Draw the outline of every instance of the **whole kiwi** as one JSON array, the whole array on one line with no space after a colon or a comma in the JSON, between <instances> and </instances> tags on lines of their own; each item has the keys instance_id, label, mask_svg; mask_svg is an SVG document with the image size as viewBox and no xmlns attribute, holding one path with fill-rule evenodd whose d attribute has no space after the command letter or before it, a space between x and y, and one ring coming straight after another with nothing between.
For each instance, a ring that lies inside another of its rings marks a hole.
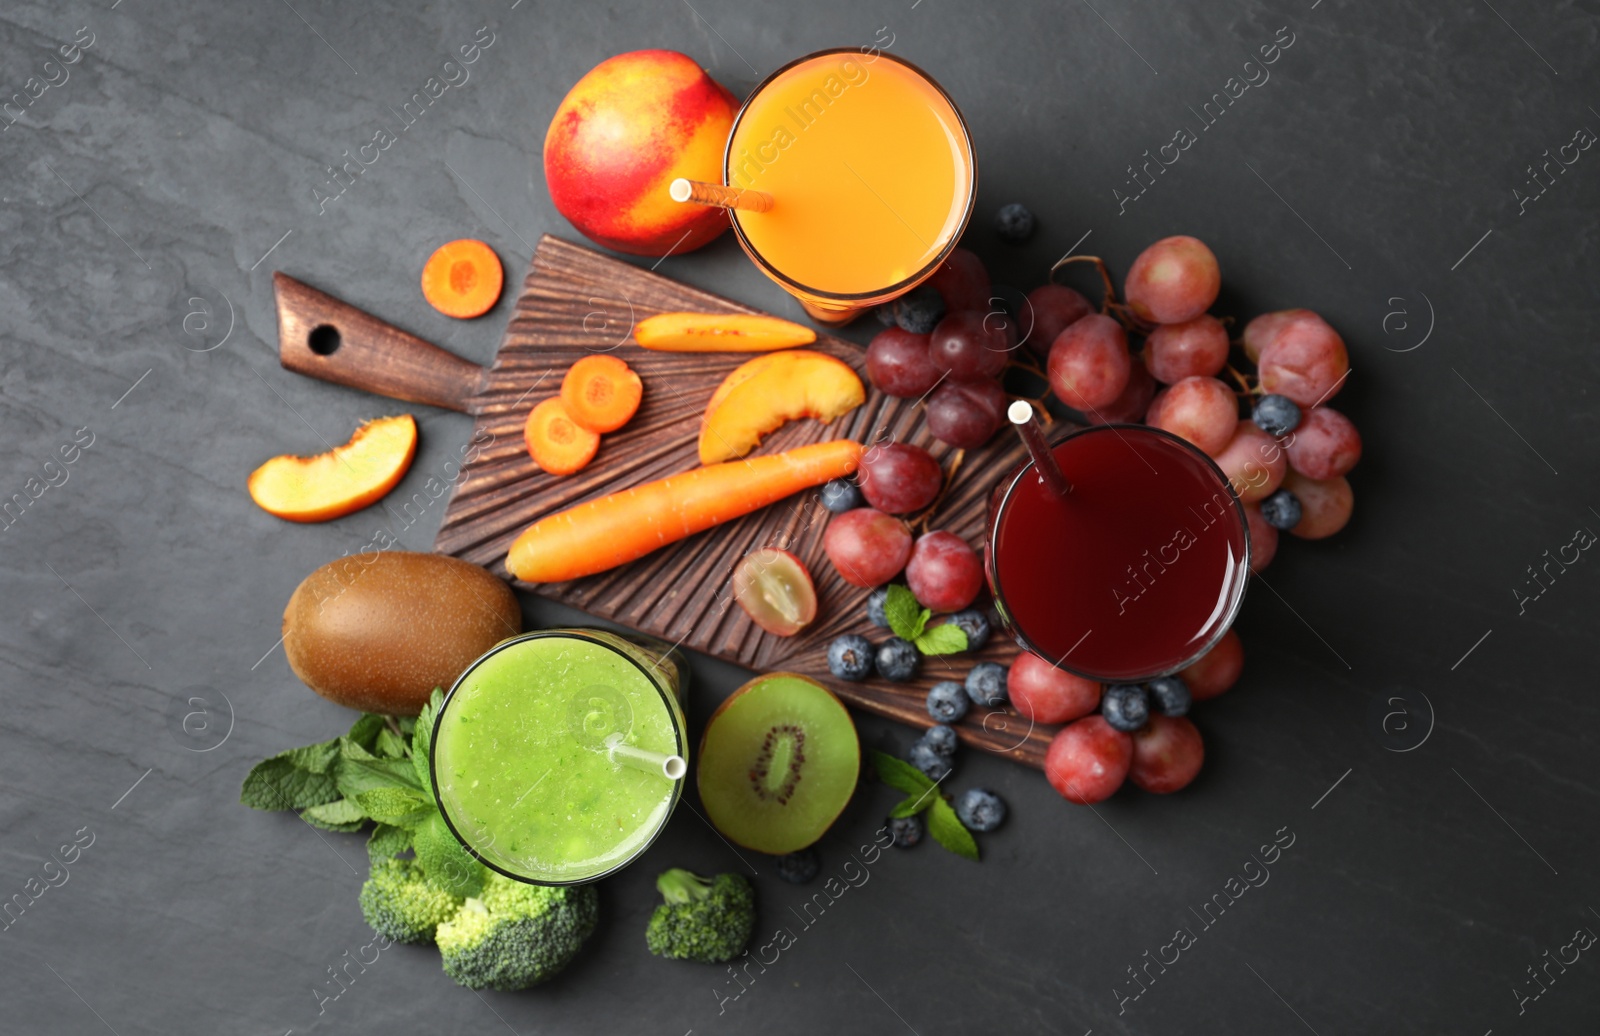
<instances>
[{"instance_id":1,"label":"whole kiwi","mask_svg":"<svg viewBox=\"0 0 1600 1036\"><path fill-rule=\"evenodd\" d=\"M479 566L445 555L417 552L383 551L346 556L319 567L304 579L288 601L283 620L284 646L291 670L315 692L339 704L362 711L398 715L417 715L435 687L448 688L468 665L497 642L521 632L521 610L511 587Z\"/></svg>"}]
</instances>

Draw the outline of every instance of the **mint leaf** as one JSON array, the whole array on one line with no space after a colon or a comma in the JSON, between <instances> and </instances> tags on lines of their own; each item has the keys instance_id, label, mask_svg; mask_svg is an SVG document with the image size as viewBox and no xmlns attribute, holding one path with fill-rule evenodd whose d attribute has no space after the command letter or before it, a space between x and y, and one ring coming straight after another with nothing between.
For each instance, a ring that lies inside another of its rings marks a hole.
<instances>
[{"instance_id":1,"label":"mint leaf","mask_svg":"<svg viewBox=\"0 0 1600 1036\"><path fill-rule=\"evenodd\" d=\"M968 648L968 639L964 630L952 623L946 623L926 630L914 640L914 644L923 655L938 655L960 653Z\"/></svg>"},{"instance_id":2,"label":"mint leaf","mask_svg":"<svg viewBox=\"0 0 1600 1036\"><path fill-rule=\"evenodd\" d=\"M434 812L415 832L414 841L417 862L431 882L457 895L474 896L481 890L486 871L484 865L466 851L438 814Z\"/></svg>"},{"instance_id":3,"label":"mint leaf","mask_svg":"<svg viewBox=\"0 0 1600 1036\"><path fill-rule=\"evenodd\" d=\"M385 724L378 736L373 750L378 756L388 759L403 759L406 755L408 748L406 740Z\"/></svg>"},{"instance_id":4,"label":"mint leaf","mask_svg":"<svg viewBox=\"0 0 1600 1036\"><path fill-rule=\"evenodd\" d=\"M417 793L421 792L415 768L409 759L381 759L346 738L341 746L341 755L335 771L338 789L346 797L357 798L364 792L382 788L397 788Z\"/></svg>"},{"instance_id":5,"label":"mint leaf","mask_svg":"<svg viewBox=\"0 0 1600 1036\"><path fill-rule=\"evenodd\" d=\"M355 796L355 800L368 816L382 823L409 828L427 820L434 811L430 803L418 793L396 787L380 787L364 791Z\"/></svg>"},{"instance_id":6,"label":"mint leaf","mask_svg":"<svg viewBox=\"0 0 1600 1036\"><path fill-rule=\"evenodd\" d=\"M950 805L941 797L935 797L926 817L929 832L937 842L949 850L969 860L978 861L980 857L976 842Z\"/></svg>"},{"instance_id":7,"label":"mint leaf","mask_svg":"<svg viewBox=\"0 0 1600 1036\"><path fill-rule=\"evenodd\" d=\"M935 786L934 782L911 764L882 752L874 750L870 753L873 764L880 779L886 784L911 796L919 796Z\"/></svg>"},{"instance_id":8,"label":"mint leaf","mask_svg":"<svg viewBox=\"0 0 1600 1036\"><path fill-rule=\"evenodd\" d=\"M346 736L349 740L359 745L370 752L374 750L378 737L386 725L384 716L370 713L364 713L352 726Z\"/></svg>"},{"instance_id":9,"label":"mint leaf","mask_svg":"<svg viewBox=\"0 0 1600 1036\"><path fill-rule=\"evenodd\" d=\"M296 749L257 763L242 782L240 802L251 808L262 810L297 810L332 802L340 798L340 791L333 776L297 766L290 756L295 753L304 753L308 749Z\"/></svg>"},{"instance_id":10,"label":"mint leaf","mask_svg":"<svg viewBox=\"0 0 1600 1036\"><path fill-rule=\"evenodd\" d=\"M911 591L905 585L893 584L887 588L884 611L892 632L903 639L914 642L922 634L931 613L920 607Z\"/></svg>"},{"instance_id":11,"label":"mint leaf","mask_svg":"<svg viewBox=\"0 0 1600 1036\"><path fill-rule=\"evenodd\" d=\"M437 686L416 719L411 750L411 761L422 790L429 800L434 800L431 775L431 737L436 716L443 703L443 692Z\"/></svg>"},{"instance_id":12,"label":"mint leaf","mask_svg":"<svg viewBox=\"0 0 1600 1036\"><path fill-rule=\"evenodd\" d=\"M396 856L412 847L413 837L411 832L403 828L379 822L366 843L371 862Z\"/></svg>"},{"instance_id":13,"label":"mint leaf","mask_svg":"<svg viewBox=\"0 0 1600 1036\"><path fill-rule=\"evenodd\" d=\"M301 812L301 817L316 826L342 830L355 829L344 825L353 825L358 828L367 818L367 814L356 802L346 798L310 807Z\"/></svg>"},{"instance_id":14,"label":"mint leaf","mask_svg":"<svg viewBox=\"0 0 1600 1036\"><path fill-rule=\"evenodd\" d=\"M400 732L408 738L412 737L416 723L416 717L405 716L407 717L399 717L397 721L400 728ZM434 690L438 691L438 687Z\"/></svg>"},{"instance_id":15,"label":"mint leaf","mask_svg":"<svg viewBox=\"0 0 1600 1036\"><path fill-rule=\"evenodd\" d=\"M922 812L939 799L938 794L930 788L918 794L911 794L892 809L889 816L895 819L910 817Z\"/></svg>"},{"instance_id":16,"label":"mint leaf","mask_svg":"<svg viewBox=\"0 0 1600 1036\"><path fill-rule=\"evenodd\" d=\"M275 757L287 759L295 768L319 774L328 773L339 754L339 739L335 738L327 741L288 750Z\"/></svg>"}]
</instances>

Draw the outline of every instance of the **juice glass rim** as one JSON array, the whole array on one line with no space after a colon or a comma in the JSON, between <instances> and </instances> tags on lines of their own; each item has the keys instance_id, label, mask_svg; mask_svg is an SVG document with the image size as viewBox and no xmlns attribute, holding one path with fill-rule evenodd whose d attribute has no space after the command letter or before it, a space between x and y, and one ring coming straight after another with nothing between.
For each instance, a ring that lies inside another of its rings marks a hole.
<instances>
[{"instance_id":1,"label":"juice glass rim","mask_svg":"<svg viewBox=\"0 0 1600 1036\"><path fill-rule=\"evenodd\" d=\"M1052 452L1062 443L1090 433L1131 431L1143 435L1152 435L1170 440L1204 463L1216 477L1230 500L1242 533L1243 551L1239 566L1244 575L1217 630L1193 655L1176 665L1135 677L1110 678L1066 665L1066 655L1050 664L1084 678L1107 684L1136 683L1174 674L1197 661L1213 648L1231 628L1241 609L1249 583L1249 566L1252 550L1244 505L1226 475L1209 455L1184 438L1163 429L1144 424L1117 422L1080 427L1048 443ZM1016 487L1035 466L1030 456L1007 485L988 527L988 567L995 603L1008 629L1021 648L1049 661L1052 655L1040 649L1024 632L1021 625L1005 606L998 561L997 532Z\"/></svg>"},{"instance_id":2,"label":"juice glass rim","mask_svg":"<svg viewBox=\"0 0 1600 1036\"><path fill-rule=\"evenodd\" d=\"M869 302L886 296L893 297L915 287L932 274L958 245L976 206L977 170L975 151L969 127L954 100L935 79L919 66L905 59L880 51L877 58L886 58L908 69L927 83L947 104L961 132L967 158L969 186L960 222L936 257L913 275L885 287L865 292L843 293L816 288L799 282L775 267L750 241L740 223L736 210L729 213L733 230L744 251L772 278L795 292L832 302ZM762 79L744 100L729 129L723 164L723 181L729 183L734 137L754 99L782 75L801 64L834 54L861 54L860 48L836 47L816 51L791 60Z\"/></svg>"},{"instance_id":3,"label":"juice glass rim","mask_svg":"<svg viewBox=\"0 0 1600 1036\"><path fill-rule=\"evenodd\" d=\"M435 717L429 743L429 773L434 801L448 829L469 855L486 867L504 876L524 883L552 887L564 887L588 884L608 877L624 869L647 851L660 836L681 797L685 778L675 780L666 814L661 823L635 852L606 870L587 877L568 880L549 880L533 878L510 871L485 858L460 833L445 807L440 791L436 761L439 742L438 734L449 705L467 678L486 660L500 652L527 641L548 637L562 637L587 641L619 654L636 667L662 698L673 721L678 754L687 759L686 722L681 706L662 685L659 678L630 654L620 651L612 644L594 634L601 633L626 639L625 635L598 628L565 627L525 632L499 642L476 659L460 674L444 697Z\"/></svg>"}]
</instances>

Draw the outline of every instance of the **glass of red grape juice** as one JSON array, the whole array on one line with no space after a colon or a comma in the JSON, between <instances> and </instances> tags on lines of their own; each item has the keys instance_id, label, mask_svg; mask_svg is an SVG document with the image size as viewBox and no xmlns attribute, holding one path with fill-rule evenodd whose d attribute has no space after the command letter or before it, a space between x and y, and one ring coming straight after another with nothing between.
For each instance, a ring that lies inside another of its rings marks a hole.
<instances>
[{"instance_id":1,"label":"glass of red grape juice","mask_svg":"<svg viewBox=\"0 0 1600 1036\"><path fill-rule=\"evenodd\" d=\"M997 486L991 498L985 568L999 613L1022 647L1075 674L1106 683L1133 683L1176 672L1199 658L1223 636L1239 611L1249 573L1249 546L1244 508L1223 474L1206 454L1178 436L1149 426L1112 424L1078 429L1049 448L1072 490L1061 496L1047 486L1031 460Z\"/></svg>"}]
</instances>

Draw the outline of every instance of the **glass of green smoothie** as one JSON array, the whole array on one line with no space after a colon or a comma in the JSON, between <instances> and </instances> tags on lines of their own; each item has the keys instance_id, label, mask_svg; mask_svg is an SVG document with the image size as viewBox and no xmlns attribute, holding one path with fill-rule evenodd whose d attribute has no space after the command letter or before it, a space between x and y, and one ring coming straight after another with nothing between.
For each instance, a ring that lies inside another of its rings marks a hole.
<instances>
[{"instance_id":1,"label":"glass of green smoothie","mask_svg":"<svg viewBox=\"0 0 1600 1036\"><path fill-rule=\"evenodd\" d=\"M594 881L623 868L653 843L678 801L687 767L686 727L681 703L688 671L681 654L661 641L635 640L600 629L555 629L528 633L501 642L468 667L451 688L436 716L431 746L432 780L442 817L464 846L486 865L507 876L534 884L569 885Z\"/></svg>"}]
</instances>

